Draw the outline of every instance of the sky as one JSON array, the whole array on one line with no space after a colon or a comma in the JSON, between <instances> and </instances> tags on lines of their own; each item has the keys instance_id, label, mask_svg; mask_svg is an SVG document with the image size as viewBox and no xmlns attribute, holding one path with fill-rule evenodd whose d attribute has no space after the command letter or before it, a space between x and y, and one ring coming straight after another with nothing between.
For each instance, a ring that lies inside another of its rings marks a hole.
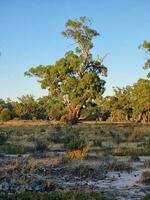
<instances>
[{"instance_id":1,"label":"sky","mask_svg":"<svg viewBox=\"0 0 150 200\"><path fill-rule=\"evenodd\" d=\"M108 76L106 79L106 90L105 95L111 95L113 92L113 87L117 86L122 87L133 84L140 78L146 78L147 72L141 68L146 60L146 56L143 51L138 49L138 46L143 43L144 40L150 41L150 0L12 0L0 0L0 50L1 54L0 59L0 98L6 99L8 97L15 100L20 96L28 94L34 95L37 98L48 93L46 90L42 90L36 78L25 77L23 73L31 67L34 67L41 64L53 64L58 59L62 57L66 52L73 48L72 43L74 42L63 37L61 33L65 28L65 22L69 19L76 19L82 16L86 16L92 19L92 27L96 29L101 35L94 40L93 57L98 55L101 57L108 53L110 54L105 58L104 63L108 70Z\"/></svg>"}]
</instances>

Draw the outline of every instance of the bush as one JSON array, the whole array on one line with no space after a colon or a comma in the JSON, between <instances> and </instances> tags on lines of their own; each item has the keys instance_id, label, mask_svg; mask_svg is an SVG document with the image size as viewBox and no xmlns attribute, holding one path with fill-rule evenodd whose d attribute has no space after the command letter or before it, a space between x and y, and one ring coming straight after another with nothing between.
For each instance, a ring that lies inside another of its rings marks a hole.
<instances>
[{"instance_id":1,"label":"bush","mask_svg":"<svg viewBox=\"0 0 150 200\"><path fill-rule=\"evenodd\" d=\"M44 193L40 193L26 192L18 194L8 195L9 194L4 195L0 194L0 200L109 200L101 196L97 193L86 193L75 191L77 192L71 191L68 192L58 192Z\"/></svg>"},{"instance_id":2,"label":"bush","mask_svg":"<svg viewBox=\"0 0 150 200\"><path fill-rule=\"evenodd\" d=\"M5 121L3 122L10 120L11 119L10 112L7 108L4 108L1 112L0 116L0 120Z\"/></svg>"},{"instance_id":3,"label":"bush","mask_svg":"<svg viewBox=\"0 0 150 200\"><path fill-rule=\"evenodd\" d=\"M7 141L8 137L6 132L0 132L0 145L6 144L4 143Z\"/></svg>"},{"instance_id":4,"label":"bush","mask_svg":"<svg viewBox=\"0 0 150 200\"><path fill-rule=\"evenodd\" d=\"M130 158L131 161L135 162L139 162L140 161L140 157L137 155L132 155Z\"/></svg>"},{"instance_id":5,"label":"bush","mask_svg":"<svg viewBox=\"0 0 150 200\"><path fill-rule=\"evenodd\" d=\"M86 155L87 157L88 149L89 148L82 148L84 149L76 150L68 151L65 153L65 157L71 160L76 159L81 159L85 157Z\"/></svg>"},{"instance_id":6,"label":"bush","mask_svg":"<svg viewBox=\"0 0 150 200\"><path fill-rule=\"evenodd\" d=\"M0 152L0 153L13 154L22 154L32 152L35 150L31 147L27 147L19 145L7 144L3 144L5 145L1 145Z\"/></svg>"},{"instance_id":7,"label":"bush","mask_svg":"<svg viewBox=\"0 0 150 200\"><path fill-rule=\"evenodd\" d=\"M140 200L150 200L150 195L146 196Z\"/></svg>"},{"instance_id":8,"label":"bush","mask_svg":"<svg viewBox=\"0 0 150 200\"><path fill-rule=\"evenodd\" d=\"M129 174L132 170L132 167L130 162L126 162L114 160L113 162L112 160L112 162L108 164L108 170L115 171L127 171Z\"/></svg>"},{"instance_id":9,"label":"bush","mask_svg":"<svg viewBox=\"0 0 150 200\"><path fill-rule=\"evenodd\" d=\"M93 146L97 146L102 147L102 139L97 139L93 140Z\"/></svg>"},{"instance_id":10,"label":"bush","mask_svg":"<svg viewBox=\"0 0 150 200\"><path fill-rule=\"evenodd\" d=\"M86 140L82 137L73 136L67 139L70 140L66 143L64 143L65 148L68 150L81 150L85 148L86 146L87 148L87 145Z\"/></svg>"},{"instance_id":11,"label":"bush","mask_svg":"<svg viewBox=\"0 0 150 200\"><path fill-rule=\"evenodd\" d=\"M112 153L112 155L117 156L134 156L132 155L137 156L149 156L150 154L150 148L132 148L122 147L118 147L120 148L116 148Z\"/></svg>"},{"instance_id":12,"label":"bush","mask_svg":"<svg viewBox=\"0 0 150 200\"><path fill-rule=\"evenodd\" d=\"M44 140L37 139L35 142L35 147L36 151L38 151L42 152L47 150L48 148L47 142Z\"/></svg>"}]
</instances>

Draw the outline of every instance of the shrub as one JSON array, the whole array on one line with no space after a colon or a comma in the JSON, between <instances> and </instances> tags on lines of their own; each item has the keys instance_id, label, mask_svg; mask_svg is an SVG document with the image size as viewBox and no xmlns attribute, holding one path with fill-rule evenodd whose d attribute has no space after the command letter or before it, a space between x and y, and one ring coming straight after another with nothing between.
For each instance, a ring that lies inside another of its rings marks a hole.
<instances>
[{"instance_id":1,"label":"shrub","mask_svg":"<svg viewBox=\"0 0 150 200\"><path fill-rule=\"evenodd\" d=\"M75 191L70 191L68 192L58 192L44 193L26 192L18 194L9 195L7 194L0 194L0 200L38 200L36 199L41 200L74 200L108 200L108 199L103 197L97 193L91 192L93 193L87 193ZM110 198L109 200L111 200Z\"/></svg>"},{"instance_id":2,"label":"shrub","mask_svg":"<svg viewBox=\"0 0 150 200\"><path fill-rule=\"evenodd\" d=\"M93 146L97 146L102 147L102 140L100 139L96 139L94 140L93 141Z\"/></svg>"},{"instance_id":3,"label":"shrub","mask_svg":"<svg viewBox=\"0 0 150 200\"><path fill-rule=\"evenodd\" d=\"M6 132L0 132L0 145L6 144L4 143L7 141L8 137Z\"/></svg>"},{"instance_id":4,"label":"shrub","mask_svg":"<svg viewBox=\"0 0 150 200\"><path fill-rule=\"evenodd\" d=\"M132 171L132 167L130 162L126 162L114 160L113 162L112 160L112 162L108 164L108 170L115 171L124 171L131 172Z\"/></svg>"},{"instance_id":5,"label":"shrub","mask_svg":"<svg viewBox=\"0 0 150 200\"><path fill-rule=\"evenodd\" d=\"M140 200L150 200L150 195L146 196Z\"/></svg>"},{"instance_id":6,"label":"shrub","mask_svg":"<svg viewBox=\"0 0 150 200\"><path fill-rule=\"evenodd\" d=\"M83 137L85 136L81 136L79 132L77 130L71 129L69 134L68 132L66 135L63 139L64 147L68 150L72 150L70 151L75 150L81 150L85 148L86 146L87 148L87 142L85 138Z\"/></svg>"},{"instance_id":7,"label":"shrub","mask_svg":"<svg viewBox=\"0 0 150 200\"><path fill-rule=\"evenodd\" d=\"M130 158L131 161L138 162L140 161L140 157L137 155L132 155Z\"/></svg>"},{"instance_id":8,"label":"shrub","mask_svg":"<svg viewBox=\"0 0 150 200\"><path fill-rule=\"evenodd\" d=\"M32 152L35 150L31 147L27 147L19 145L9 144L3 144L5 145L1 145L0 152L2 153L3 152L7 154L24 154L25 153Z\"/></svg>"},{"instance_id":9,"label":"shrub","mask_svg":"<svg viewBox=\"0 0 150 200\"><path fill-rule=\"evenodd\" d=\"M0 120L5 121L7 121L11 119L10 112L7 108L4 108L1 112L0 116Z\"/></svg>"},{"instance_id":10,"label":"shrub","mask_svg":"<svg viewBox=\"0 0 150 200\"><path fill-rule=\"evenodd\" d=\"M60 134L62 133L55 131L49 135L48 139L49 141L57 144L57 143L61 143L62 141L62 139L60 135L62 135Z\"/></svg>"},{"instance_id":11,"label":"shrub","mask_svg":"<svg viewBox=\"0 0 150 200\"><path fill-rule=\"evenodd\" d=\"M87 146L86 142L84 138L72 137L69 142L70 143L65 144L65 147L69 150L81 150L85 148L86 146L87 148Z\"/></svg>"},{"instance_id":12,"label":"shrub","mask_svg":"<svg viewBox=\"0 0 150 200\"><path fill-rule=\"evenodd\" d=\"M76 150L68 151L65 153L65 157L71 159L71 160L76 159L80 159L84 158L87 154L88 152L88 148L82 148L84 149Z\"/></svg>"},{"instance_id":13,"label":"shrub","mask_svg":"<svg viewBox=\"0 0 150 200\"><path fill-rule=\"evenodd\" d=\"M38 151L42 152L47 150L48 148L47 142L44 140L37 139L35 142L35 147L36 151Z\"/></svg>"},{"instance_id":14,"label":"shrub","mask_svg":"<svg viewBox=\"0 0 150 200\"><path fill-rule=\"evenodd\" d=\"M132 155L137 156L146 156L148 155L149 157L150 153L150 148L130 148L124 147L121 147L117 148L111 153L115 156L132 156L130 155L134 156Z\"/></svg>"}]
</instances>

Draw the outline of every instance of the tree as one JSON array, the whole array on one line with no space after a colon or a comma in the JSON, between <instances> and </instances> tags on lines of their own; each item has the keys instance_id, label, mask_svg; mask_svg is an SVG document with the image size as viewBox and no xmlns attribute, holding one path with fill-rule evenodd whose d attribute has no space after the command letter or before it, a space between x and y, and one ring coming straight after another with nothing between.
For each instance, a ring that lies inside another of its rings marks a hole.
<instances>
[{"instance_id":1,"label":"tree","mask_svg":"<svg viewBox=\"0 0 150 200\"><path fill-rule=\"evenodd\" d=\"M115 88L114 91L115 92L114 96L106 97L103 99L103 103L100 104L103 110L104 110L103 113L109 113L109 118L107 118L111 121L126 121L145 122L149 122L150 120L150 80L144 79L140 79L132 86L127 86L124 88Z\"/></svg>"},{"instance_id":2,"label":"tree","mask_svg":"<svg viewBox=\"0 0 150 200\"><path fill-rule=\"evenodd\" d=\"M6 102L2 99L0 99L0 114L2 110L7 107Z\"/></svg>"},{"instance_id":3,"label":"tree","mask_svg":"<svg viewBox=\"0 0 150 200\"><path fill-rule=\"evenodd\" d=\"M115 115L113 116L119 119L116 121L129 121L131 119L132 115L131 97L132 95L132 88L131 86L127 86L124 88L118 88L120 87L114 88L115 96L114 94L115 98L115 102L113 108L114 106L113 113L112 111L111 116Z\"/></svg>"},{"instance_id":4,"label":"tree","mask_svg":"<svg viewBox=\"0 0 150 200\"><path fill-rule=\"evenodd\" d=\"M141 46L140 44L140 48L142 48L146 53L148 57L148 58L143 68L146 69L150 68L150 42L144 41L144 42ZM148 72L147 77L150 78L150 72Z\"/></svg>"},{"instance_id":5,"label":"tree","mask_svg":"<svg viewBox=\"0 0 150 200\"><path fill-rule=\"evenodd\" d=\"M19 102L13 102L13 105L14 111L17 117L19 117L21 119L34 119L32 118L36 117L36 113L38 108L38 105L33 96L29 95L23 95L23 96L18 98Z\"/></svg>"},{"instance_id":6,"label":"tree","mask_svg":"<svg viewBox=\"0 0 150 200\"><path fill-rule=\"evenodd\" d=\"M75 123L79 119L81 111L82 110L87 107L88 104L94 102L96 98L100 97L103 93L105 89L105 81L100 76L107 76L107 68L103 64L103 59L94 59L91 53L91 49L93 48L93 38L99 35L97 31L89 27L91 21L85 17L81 17L77 20L68 20L66 24L66 29L63 33L64 37L70 38L74 41L76 46L75 51L70 51L66 53L64 57L60 59L53 65L41 65L34 68L29 69L25 74L25 75L38 77L42 88L48 88L49 92L49 96L60 100L65 106L67 111L66 120Z\"/></svg>"},{"instance_id":7,"label":"tree","mask_svg":"<svg viewBox=\"0 0 150 200\"><path fill-rule=\"evenodd\" d=\"M44 117L45 115L45 118L52 120L60 120L62 116L66 113L65 107L64 100L56 97L54 96L55 97L49 96L45 96L41 98L38 101L38 116L41 117L42 112Z\"/></svg>"},{"instance_id":8,"label":"tree","mask_svg":"<svg viewBox=\"0 0 150 200\"><path fill-rule=\"evenodd\" d=\"M133 117L137 122L141 122L141 121L145 122L149 122L150 120L150 80L143 79L139 79L133 86L132 101L133 113Z\"/></svg>"},{"instance_id":9,"label":"tree","mask_svg":"<svg viewBox=\"0 0 150 200\"><path fill-rule=\"evenodd\" d=\"M10 112L8 108L4 108L1 112L0 115L0 119L3 121L7 121L11 119Z\"/></svg>"},{"instance_id":10,"label":"tree","mask_svg":"<svg viewBox=\"0 0 150 200\"><path fill-rule=\"evenodd\" d=\"M102 98L99 104L100 113L100 117L98 117L102 120L106 120L118 122L121 121L129 121L132 117L132 108L131 103L132 87L130 86L128 86L124 88L118 88L120 87L114 88L114 95L112 96L108 96L104 98Z\"/></svg>"},{"instance_id":11,"label":"tree","mask_svg":"<svg viewBox=\"0 0 150 200\"><path fill-rule=\"evenodd\" d=\"M38 104L38 108L36 114L37 114L36 118L38 119L42 119L43 120L48 118L46 114L46 105L45 105L47 101L47 96L42 96L44 97L40 97L37 101Z\"/></svg>"}]
</instances>

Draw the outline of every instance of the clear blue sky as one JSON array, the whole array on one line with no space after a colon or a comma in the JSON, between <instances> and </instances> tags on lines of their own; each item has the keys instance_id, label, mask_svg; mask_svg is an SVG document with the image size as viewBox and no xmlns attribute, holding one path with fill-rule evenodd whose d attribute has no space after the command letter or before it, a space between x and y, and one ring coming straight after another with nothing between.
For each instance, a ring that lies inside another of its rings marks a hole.
<instances>
[{"instance_id":1,"label":"clear blue sky","mask_svg":"<svg viewBox=\"0 0 150 200\"><path fill-rule=\"evenodd\" d=\"M139 77L146 77L146 72L142 68L146 58L143 52L138 49L138 45L142 43L145 40L150 40L150 0L0 0L0 49L1 53L0 60L0 98L5 98L9 97L13 99L24 94L33 94L36 98L47 93L47 92L40 89L40 85L37 83L35 78L24 77L24 72L31 67L41 64L48 64L53 63L59 58L63 56L65 52L71 48L72 41L66 39L61 35L61 31L64 30L64 25L68 18L74 19L83 16L87 16L93 19L93 27L97 29L101 34L101 36L95 40L95 47L93 50L93 54L103 56L110 51L110 55L105 60L105 64L109 69L106 88L106 95L112 94L112 87L117 85L121 87L136 82Z\"/></svg>"}]
</instances>

